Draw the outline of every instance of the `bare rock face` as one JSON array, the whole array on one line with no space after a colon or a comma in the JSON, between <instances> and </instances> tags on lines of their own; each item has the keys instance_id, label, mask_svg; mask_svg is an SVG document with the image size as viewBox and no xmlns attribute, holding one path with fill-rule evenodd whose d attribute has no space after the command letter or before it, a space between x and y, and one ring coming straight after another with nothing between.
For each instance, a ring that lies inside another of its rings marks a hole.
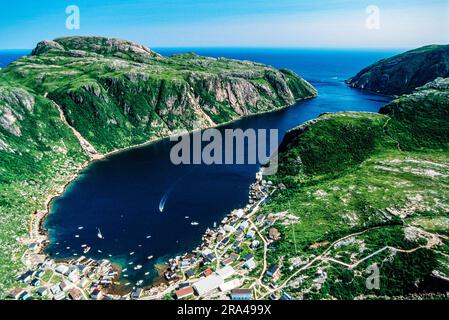
<instances>
[{"instance_id":1,"label":"bare rock face","mask_svg":"<svg viewBox=\"0 0 449 320\"><path fill-rule=\"evenodd\" d=\"M52 52L60 52L65 51L64 47L62 46L58 43L54 41L49 40L45 40L40 42L39 42L36 47L32 52L32 55L38 55L47 53Z\"/></svg>"},{"instance_id":2,"label":"bare rock face","mask_svg":"<svg viewBox=\"0 0 449 320\"><path fill-rule=\"evenodd\" d=\"M25 90L21 88L0 87L0 127L1 127L10 133L16 136L21 136L21 131L20 127L16 122L18 120L22 120L26 112L31 112L35 102L34 96L29 93Z\"/></svg>"},{"instance_id":3,"label":"bare rock face","mask_svg":"<svg viewBox=\"0 0 449 320\"><path fill-rule=\"evenodd\" d=\"M38 45L39 50L35 50L37 54L48 52L53 50L70 51L74 54L82 55L82 51L105 55L128 56L140 56L144 58L153 57L158 57L158 54L142 45L136 44L130 41L114 38L92 37L67 37L55 39L54 41L44 41L39 44Z\"/></svg>"}]
</instances>

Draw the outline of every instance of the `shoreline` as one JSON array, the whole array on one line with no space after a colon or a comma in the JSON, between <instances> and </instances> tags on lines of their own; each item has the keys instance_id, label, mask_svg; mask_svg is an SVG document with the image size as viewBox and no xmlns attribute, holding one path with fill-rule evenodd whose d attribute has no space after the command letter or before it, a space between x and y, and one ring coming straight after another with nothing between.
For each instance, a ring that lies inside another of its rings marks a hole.
<instances>
[{"instance_id":1,"label":"shoreline","mask_svg":"<svg viewBox=\"0 0 449 320\"><path fill-rule=\"evenodd\" d=\"M79 166L66 182L56 192L49 195L46 197L44 204L45 209L33 212L31 216L30 223L29 237L28 241L37 241L39 244L39 248L38 253L50 257L45 253L45 249L50 241L48 232L44 227L44 223L51 211L53 201L63 195L71 184L80 177L82 171L94 163L120 153L144 147L163 140L178 135L172 134L163 137L153 138L145 142L117 149L116 149L104 154L96 154ZM177 136L180 136L211 128L219 128L243 119L249 117L278 112L285 109L290 108L303 101L310 100L317 97L318 93L297 100L293 103L270 110L264 112L242 116L237 119L232 120L218 124L211 125L196 129L187 131ZM161 285L161 278L160 274L152 283L144 287L144 289L153 288L157 285Z\"/></svg>"}]
</instances>

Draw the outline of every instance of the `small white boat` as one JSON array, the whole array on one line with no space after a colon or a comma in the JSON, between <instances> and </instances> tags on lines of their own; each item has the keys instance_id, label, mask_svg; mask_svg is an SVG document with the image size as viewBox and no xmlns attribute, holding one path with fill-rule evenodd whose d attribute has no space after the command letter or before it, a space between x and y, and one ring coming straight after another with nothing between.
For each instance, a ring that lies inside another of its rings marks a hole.
<instances>
[{"instance_id":1,"label":"small white boat","mask_svg":"<svg viewBox=\"0 0 449 320\"><path fill-rule=\"evenodd\" d=\"M81 247L83 248L87 247L87 244L82 244Z\"/></svg>"},{"instance_id":2,"label":"small white boat","mask_svg":"<svg viewBox=\"0 0 449 320\"><path fill-rule=\"evenodd\" d=\"M200 223L193 221L195 222L191 222L191 225L194 226L198 226L199 224Z\"/></svg>"},{"instance_id":3,"label":"small white boat","mask_svg":"<svg viewBox=\"0 0 449 320\"><path fill-rule=\"evenodd\" d=\"M151 255L146 258L149 260L150 260L154 258L154 257L155 256Z\"/></svg>"},{"instance_id":4,"label":"small white boat","mask_svg":"<svg viewBox=\"0 0 449 320\"><path fill-rule=\"evenodd\" d=\"M185 216L185 219L189 219L190 217L189 216Z\"/></svg>"},{"instance_id":5,"label":"small white boat","mask_svg":"<svg viewBox=\"0 0 449 320\"><path fill-rule=\"evenodd\" d=\"M98 253L102 253L102 250L97 250Z\"/></svg>"},{"instance_id":6,"label":"small white boat","mask_svg":"<svg viewBox=\"0 0 449 320\"><path fill-rule=\"evenodd\" d=\"M81 236L79 235L75 235L75 238L79 238Z\"/></svg>"},{"instance_id":7,"label":"small white boat","mask_svg":"<svg viewBox=\"0 0 449 320\"><path fill-rule=\"evenodd\" d=\"M149 239L153 236L149 235L145 237L147 238L145 239Z\"/></svg>"},{"instance_id":8,"label":"small white boat","mask_svg":"<svg viewBox=\"0 0 449 320\"><path fill-rule=\"evenodd\" d=\"M132 283L128 282L124 284L126 285L124 286L127 286L132 285L130 284Z\"/></svg>"},{"instance_id":9,"label":"small white boat","mask_svg":"<svg viewBox=\"0 0 449 320\"><path fill-rule=\"evenodd\" d=\"M82 226L78 227L78 230L83 230L84 228L85 227Z\"/></svg>"},{"instance_id":10,"label":"small white boat","mask_svg":"<svg viewBox=\"0 0 449 320\"><path fill-rule=\"evenodd\" d=\"M139 280L136 284L138 286L142 285L143 284L143 280Z\"/></svg>"},{"instance_id":11,"label":"small white boat","mask_svg":"<svg viewBox=\"0 0 449 320\"><path fill-rule=\"evenodd\" d=\"M133 265L135 263L133 262L129 262L128 265Z\"/></svg>"},{"instance_id":12,"label":"small white boat","mask_svg":"<svg viewBox=\"0 0 449 320\"><path fill-rule=\"evenodd\" d=\"M130 252L129 256L130 254L131 256L135 254L135 252Z\"/></svg>"},{"instance_id":13,"label":"small white boat","mask_svg":"<svg viewBox=\"0 0 449 320\"><path fill-rule=\"evenodd\" d=\"M126 268L121 271L124 272L125 272L129 269Z\"/></svg>"},{"instance_id":14,"label":"small white boat","mask_svg":"<svg viewBox=\"0 0 449 320\"><path fill-rule=\"evenodd\" d=\"M129 276L126 274L124 274L123 277L127 278Z\"/></svg>"},{"instance_id":15,"label":"small white boat","mask_svg":"<svg viewBox=\"0 0 449 320\"><path fill-rule=\"evenodd\" d=\"M150 272L146 272L145 275L146 276L148 276Z\"/></svg>"},{"instance_id":16,"label":"small white boat","mask_svg":"<svg viewBox=\"0 0 449 320\"><path fill-rule=\"evenodd\" d=\"M68 246L68 247L65 248L68 250L72 249Z\"/></svg>"},{"instance_id":17,"label":"small white boat","mask_svg":"<svg viewBox=\"0 0 449 320\"><path fill-rule=\"evenodd\" d=\"M87 246L85 246L83 251L85 254L89 252L91 249L91 247Z\"/></svg>"},{"instance_id":18,"label":"small white boat","mask_svg":"<svg viewBox=\"0 0 449 320\"><path fill-rule=\"evenodd\" d=\"M142 269L142 265L136 265L138 266L134 267L134 270L138 270Z\"/></svg>"},{"instance_id":19,"label":"small white boat","mask_svg":"<svg viewBox=\"0 0 449 320\"><path fill-rule=\"evenodd\" d=\"M98 230L97 237L100 239L104 239L104 236L102 234L100 229L98 228L96 229Z\"/></svg>"}]
</instances>

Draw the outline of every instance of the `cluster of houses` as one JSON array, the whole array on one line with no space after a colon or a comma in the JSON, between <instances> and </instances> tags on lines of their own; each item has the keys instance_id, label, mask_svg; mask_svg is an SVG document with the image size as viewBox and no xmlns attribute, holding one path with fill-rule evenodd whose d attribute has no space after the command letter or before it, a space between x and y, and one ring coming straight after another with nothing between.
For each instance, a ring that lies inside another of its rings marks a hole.
<instances>
[{"instance_id":1,"label":"cluster of houses","mask_svg":"<svg viewBox=\"0 0 449 320\"><path fill-rule=\"evenodd\" d=\"M221 226L213 230L208 229L203 238L203 244L193 251L169 260L164 275L169 284L176 284L177 288L174 294L177 299L187 299L194 296L205 297L211 294L221 292L233 300L253 300L253 289L243 288L242 273L254 271L257 267L257 262L252 253L248 253L248 248L254 250L260 247L261 241L246 214L269 192L272 182L262 180L262 176L258 173L257 182L250 187L250 202L245 209L234 210L230 216L223 219ZM118 275L108 260L94 261L83 256L63 263L56 263L53 259L46 258L33 264L36 266L19 276L18 281L26 285L27 289L17 288L10 292L10 298L24 300L40 297L47 299L63 300L68 299L76 300L89 299L99 300L113 297L104 293L113 283ZM273 225L276 220L276 216L271 214L267 216L260 214L254 222L258 228L268 229L267 238L273 242L280 240L281 234ZM273 264L266 270L265 278L275 283L281 275L279 265ZM131 299L138 299L145 294L143 289L135 287L129 295ZM217 251L225 253L220 258L220 264L216 267ZM48 273L52 281L48 281ZM227 253L229 249L233 252Z\"/></svg>"},{"instance_id":2,"label":"cluster of houses","mask_svg":"<svg viewBox=\"0 0 449 320\"><path fill-rule=\"evenodd\" d=\"M51 259L47 259L43 262L38 264L34 270L30 270L18 276L17 281L27 286L24 288L16 288L10 292L9 298L20 300L26 300L36 298L59 300L75 300L92 299L97 300L105 298L104 290L110 287L118 274L113 268L111 263L107 260L96 261L83 256L64 263L57 263Z\"/></svg>"}]
</instances>

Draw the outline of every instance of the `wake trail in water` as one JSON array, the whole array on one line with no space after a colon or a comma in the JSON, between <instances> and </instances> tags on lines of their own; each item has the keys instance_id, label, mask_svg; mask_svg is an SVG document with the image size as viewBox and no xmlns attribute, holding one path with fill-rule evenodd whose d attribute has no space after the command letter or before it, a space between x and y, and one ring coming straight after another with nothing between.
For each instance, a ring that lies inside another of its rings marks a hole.
<instances>
[{"instance_id":1,"label":"wake trail in water","mask_svg":"<svg viewBox=\"0 0 449 320\"><path fill-rule=\"evenodd\" d=\"M189 174L190 174L193 169L193 168L177 179L170 187L165 193L161 199L160 203L159 204L159 210L162 214L164 210L165 209L165 205L168 199L173 191L176 187L181 181L183 179Z\"/></svg>"}]
</instances>

